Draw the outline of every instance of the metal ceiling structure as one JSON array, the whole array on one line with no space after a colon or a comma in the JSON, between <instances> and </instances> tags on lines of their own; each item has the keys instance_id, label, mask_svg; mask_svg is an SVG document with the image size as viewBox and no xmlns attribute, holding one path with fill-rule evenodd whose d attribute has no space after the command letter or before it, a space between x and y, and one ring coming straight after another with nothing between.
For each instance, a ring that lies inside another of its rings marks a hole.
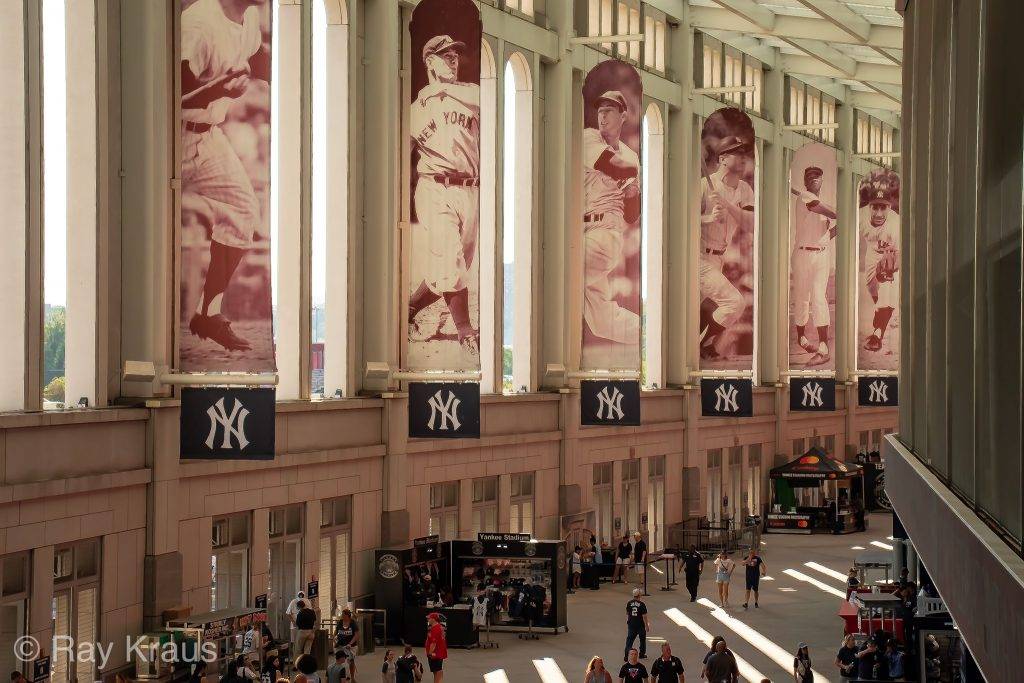
<instances>
[{"instance_id":1,"label":"metal ceiling structure","mask_svg":"<svg viewBox=\"0 0 1024 683\"><path fill-rule=\"evenodd\" d=\"M861 108L899 112L901 105L903 23L893 0L689 0L691 25L745 51L761 52L770 51L777 55L776 65L812 84L827 82L850 89L849 101Z\"/></svg>"}]
</instances>

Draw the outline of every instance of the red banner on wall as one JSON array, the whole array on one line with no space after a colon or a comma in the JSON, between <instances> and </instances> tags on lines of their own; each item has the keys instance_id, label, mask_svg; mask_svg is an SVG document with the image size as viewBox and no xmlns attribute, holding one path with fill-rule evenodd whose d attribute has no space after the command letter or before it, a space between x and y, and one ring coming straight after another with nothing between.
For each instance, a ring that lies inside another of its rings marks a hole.
<instances>
[{"instance_id":1,"label":"red banner on wall","mask_svg":"<svg viewBox=\"0 0 1024 683\"><path fill-rule=\"evenodd\" d=\"M790 167L790 262L790 293L789 364L791 369L835 370L833 350L836 291L835 285L837 220L836 206L837 186L837 166L835 149L820 143L808 143L795 152Z\"/></svg>"},{"instance_id":2,"label":"red banner on wall","mask_svg":"<svg viewBox=\"0 0 1024 683\"><path fill-rule=\"evenodd\" d=\"M409 266L407 368L432 370L478 370L480 366L479 337L479 282L478 239L480 215L480 61L482 26L479 11L471 0L424 0L415 7L409 29L411 40L411 95L409 119L411 142L411 232Z\"/></svg>"},{"instance_id":3,"label":"red banner on wall","mask_svg":"<svg viewBox=\"0 0 1024 683\"><path fill-rule=\"evenodd\" d=\"M238 3L227 0L180 0L181 107L180 136L181 219L179 229L180 308L178 342L179 368L184 371L273 371L276 367L274 354L269 215L270 197L270 145L271 3L267 0Z\"/></svg>"},{"instance_id":4,"label":"red banner on wall","mask_svg":"<svg viewBox=\"0 0 1024 683\"><path fill-rule=\"evenodd\" d=\"M701 203L699 259L700 339L700 369L752 370L756 336L754 309L756 298L755 267L755 232L757 224L756 171L756 150L753 124L745 113L735 108L723 108L714 112L704 123L701 139Z\"/></svg>"},{"instance_id":5,"label":"red banner on wall","mask_svg":"<svg viewBox=\"0 0 1024 683\"><path fill-rule=\"evenodd\" d=\"M619 60L604 60L590 70L583 84L584 122L582 135L584 204L582 219L584 286L581 369L640 370L641 312L641 157L642 91L641 79L635 68Z\"/></svg>"},{"instance_id":6,"label":"red banner on wall","mask_svg":"<svg viewBox=\"0 0 1024 683\"><path fill-rule=\"evenodd\" d=\"M858 196L858 269L859 275L857 316L858 344L857 366L859 370L895 371L899 369L900 329L899 309L900 289L899 277L901 240L900 225L900 178L893 170L879 169L871 173L860 181Z\"/></svg>"}]
</instances>

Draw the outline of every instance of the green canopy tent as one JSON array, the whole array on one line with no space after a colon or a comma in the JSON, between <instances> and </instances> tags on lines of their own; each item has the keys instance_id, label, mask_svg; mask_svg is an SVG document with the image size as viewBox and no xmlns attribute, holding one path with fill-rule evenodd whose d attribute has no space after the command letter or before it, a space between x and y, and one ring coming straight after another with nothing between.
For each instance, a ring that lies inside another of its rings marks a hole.
<instances>
[{"instance_id":1,"label":"green canopy tent","mask_svg":"<svg viewBox=\"0 0 1024 683\"><path fill-rule=\"evenodd\" d=\"M816 445L799 458L771 470L770 475L772 503L766 526L767 531L786 533L811 533L815 531L833 531L842 532L854 530L857 509L863 510L863 485L853 486L854 482L864 477L861 465L841 462Z\"/></svg>"}]
</instances>

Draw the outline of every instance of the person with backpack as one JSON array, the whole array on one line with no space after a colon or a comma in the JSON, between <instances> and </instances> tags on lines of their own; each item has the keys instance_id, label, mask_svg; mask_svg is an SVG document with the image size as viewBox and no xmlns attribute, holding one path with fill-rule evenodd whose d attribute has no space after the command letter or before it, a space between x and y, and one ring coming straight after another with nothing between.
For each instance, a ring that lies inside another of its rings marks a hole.
<instances>
[{"instance_id":1,"label":"person with backpack","mask_svg":"<svg viewBox=\"0 0 1024 683\"><path fill-rule=\"evenodd\" d=\"M415 683L422 680L423 672L423 667L414 653L411 646L405 645L402 656L397 659L395 663L395 683Z\"/></svg>"}]
</instances>

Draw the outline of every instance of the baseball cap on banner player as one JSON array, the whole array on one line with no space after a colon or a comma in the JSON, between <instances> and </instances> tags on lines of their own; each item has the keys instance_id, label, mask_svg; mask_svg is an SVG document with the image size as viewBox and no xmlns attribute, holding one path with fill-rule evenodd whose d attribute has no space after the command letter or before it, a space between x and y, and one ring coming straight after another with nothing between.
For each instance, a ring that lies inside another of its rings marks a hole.
<instances>
[{"instance_id":1,"label":"baseball cap on banner player","mask_svg":"<svg viewBox=\"0 0 1024 683\"><path fill-rule=\"evenodd\" d=\"M607 103L620 109L620 111L625 112L628 107L624 96L619 90L614 90L610 91L607 91L597 98L594 105L599 108L602 104Z\"/></svg>"},{"instance_id":2,"label":"baseball cap on banner player","mask_svg":"<svg viewBox=\"0 0 1024 683\"><path fill-rule=\"evenodd\" d=\"M436 55L454 47L460 54L467 48L466 43L454 40L450 35L440 35L432 38L426 42L423 48L422 55L424 60L431 55Z\"/></svg>"},{"instance_id":3,"label":"baseball cap on banner player","mask_svg":"<svg viewBox=\"0 0 1024 683\"><path fill-rule=\"evenodd\" d=\"M748 144L738 137L734 136L725 136L720 142L716 151L719 156L731 153L745 153L749 148Z\"/></svg>"}]
</instances>

